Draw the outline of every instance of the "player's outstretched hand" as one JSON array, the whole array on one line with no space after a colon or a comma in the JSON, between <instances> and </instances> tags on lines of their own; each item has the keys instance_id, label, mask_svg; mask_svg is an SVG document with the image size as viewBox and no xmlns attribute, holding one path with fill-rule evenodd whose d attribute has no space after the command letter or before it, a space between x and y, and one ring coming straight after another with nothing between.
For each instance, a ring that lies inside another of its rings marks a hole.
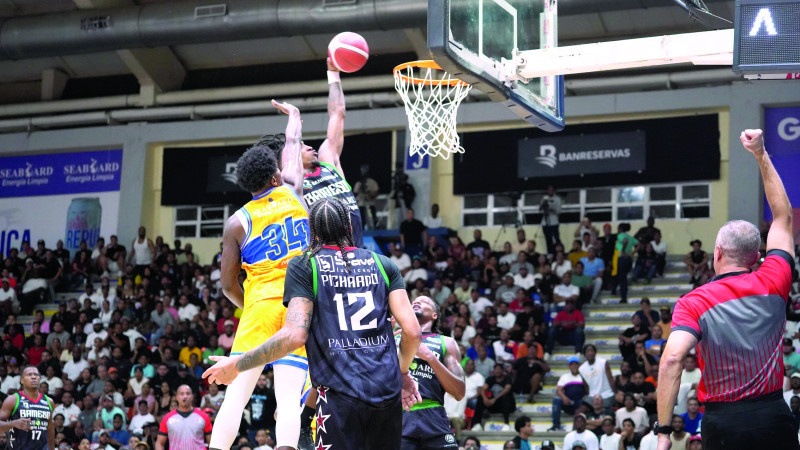
<instances>
[{"instance_id":1,"label":"player's outstretched hand","mask_svg":"<svg viewBox=\"0 0 800 450\"><path fill-rule=\"evenodd\" d=\"M31 419L29 418L21 418L14 421L14 427L23 431L30 431L31 429Z\"/></svg>"},{"instance_id":2,"label":"player's outstretched hand","mask_svg":"<svg viewBox=\"0 0 800 450\"><path fill-rule=\"evenodd\" d=\"M741 132L740 139L745 149L757 156L758 156L765 151L763 136L763 133L761 129L748 129Z\"/></svg>"},{"instance_id":3,"label":"player's outstretched hand","mask_svg":"<svg viewBox=\"0 0 800 450\"><path fill-rule=\"evenodd\" d=\"M290 115L295 114L299 115L299 111L297 107L286 102L279 102L273 99L271 102L274 107L285 114Z\"/></svg>"},{"instance_id":4,"label":"player's outstretched hand","mask_svg":"<svg viewBox=\"0 0 800 450\"><path fill-rule=\"evenodd\" d=\"M209 384L213 383L226 385L231 384L239 373L238 369L236 367L236 362L240 359L240 355L228 357L215 355L208 358L217 363L208 369L203 373L202 378L207 379Z\"/></svg>"},{"instance_id":5,"label":"player's outstretched hand","mask_svg":"<svg viewBox=\"0 0 800 450\"><path fill-rule=\"evenodd\" d=\"M423 402L418 390L418 385L415 379L408 373L402 375L402 391L401 395L402 405L405 410L409 411L414 404Z\"/></svg>"}]
</instances>

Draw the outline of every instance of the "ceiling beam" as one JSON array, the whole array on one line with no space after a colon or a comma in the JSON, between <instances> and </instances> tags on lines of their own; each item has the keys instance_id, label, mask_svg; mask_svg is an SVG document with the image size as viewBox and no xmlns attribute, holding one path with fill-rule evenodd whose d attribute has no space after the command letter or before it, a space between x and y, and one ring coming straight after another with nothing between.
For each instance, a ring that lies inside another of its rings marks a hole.
<instances>
[{"instance_id":1,"label":"ceiling beam","mask_svg":"<svg viewBox=\"0 0 800 450\"><path fill-rule=\"evenodd\" d=\"M169 47L158 47L150 49L133 49L117 50L117 54L136 77L140 85L141 93L152 101L157 93L180 89L186 75L186 70Z\"/></svg>"},{"instance_id":2,"label":"ceiling beam","mask_svg":"<svg viewBox=\"0 0 800 450\"><path fill-rule=\"evenodd\" d=\"M135 3L131 0L73 0L73 1L79 9L103 9L116 8L133 5Z\"/></svg>"}]
</instances>

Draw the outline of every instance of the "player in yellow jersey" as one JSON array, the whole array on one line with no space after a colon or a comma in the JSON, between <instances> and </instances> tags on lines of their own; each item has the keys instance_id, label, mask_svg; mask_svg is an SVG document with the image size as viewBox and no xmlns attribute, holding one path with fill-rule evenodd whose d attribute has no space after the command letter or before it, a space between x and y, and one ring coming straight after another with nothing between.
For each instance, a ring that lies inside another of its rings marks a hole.
<instances>
[{"instance_id":1,"label":"player in yellow jersey","mask_svg":"<svg viewBox=\"0 0 800 450\"><path fill-rule=\"evenodd\" d=\"M224 232L221 266L223 292L235 305L244 310L236 334L231 354L240 354L257 347L282 328L285 321L286 309L282 303L286 270L289 260L298 255L308 246L308 214L303 201L294 188L302 189L302 161L283 161L283 173L279 170L274 149L261 140L242 155L237 164L237 184L254 196L251 200L226 221ZM308 364L305 349L301 349L273 363L278 414L276 428L276 448L297 448L299 434L301 394L306 381ZM263 367L240 373L228 388L213 429L209 448L229 450L237 434L243 410L250 398ZM300 121L289 120L285 146L300 146ZM243 289L238 283L238 275L242 268L248 273ZM289 111L294 107L273 102L279 109ZM300 152L285 152L288 156Z\"/></svg>"}]
</instances>

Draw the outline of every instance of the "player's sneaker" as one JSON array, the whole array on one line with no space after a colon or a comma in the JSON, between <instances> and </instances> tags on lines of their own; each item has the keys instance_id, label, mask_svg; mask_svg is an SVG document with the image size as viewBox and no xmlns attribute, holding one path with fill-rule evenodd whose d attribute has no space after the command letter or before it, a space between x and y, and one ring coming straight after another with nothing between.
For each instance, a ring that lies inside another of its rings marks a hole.
<instances>
[{"instance_id":1,"label":"player's sneaker","mask_svg":"<svg viewBox=\"0 0 800 450\"><path fill-rule=\"evenodd\" d=\"M298 446L298 450L314 450L315 446L311 427L304 427L306 428L301 428L299 437Z\"/></svg>"}]
</instances>

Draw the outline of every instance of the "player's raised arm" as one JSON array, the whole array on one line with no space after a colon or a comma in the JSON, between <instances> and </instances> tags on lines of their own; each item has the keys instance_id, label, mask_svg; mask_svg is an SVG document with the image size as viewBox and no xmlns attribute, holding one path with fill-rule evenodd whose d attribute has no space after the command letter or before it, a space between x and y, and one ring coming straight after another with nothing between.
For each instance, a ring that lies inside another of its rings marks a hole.
<instances>
[{"instance_id":1,"label":"player's raised arm","mask_svg":"<svg viewBox=\"0 0 800 450\"><path fill-rule=\"evenodd\" d=\"M290 186L298 195L302 200L304 173L302 158L302 121L299 110L295 106L285 102L272 101L273 106L285 114L289 115L285 135L286 138L280 161L282 178L284 183Z\"/></svg>"},{"instance_id":2,"label":"player's raised arm","mask_svg":"<svg viewBox=\"0 0 800 450\"><path fill-rule=\"evenodd\" d=\"M320 161L334 165L340 174L343 173L340 162L340 156L342 152L343 144L343 138L344 122L346 114L345 101L339 76L339 70L334 67L329 57L327 61L328 71L329 90L328 111L329 119L326 139L320 147L318 156Z\"/></svg>"},{"instance_id":3,"label":"player's raised arm","mask_svg":"<svg viewBox=\"0 0 800 450\"><path fill-rule=\"evenodd\" d=\"M794 258L793 221L793 210L781 179L765 149L762 129L748 129L741 132L740 139L744 147L755 156L761 172L766 197L773 215L773 221L767 237L767 250L779 249L787 252Z\"/></svg>"},{"instance_id":4,"label":"player's raised arm","mask_svg":"<svg viewBox=\"0 0 800 450\"><path fill-rule=\"evenodd\" d=\"M224 295L237 307L243 309L244 307L244 292L242 287L239 283L238 279L241 268L241 252L239 247L245 235L244 229L238 218L233 214L226 222L223 234L223 248L221 262L221 284Z\"/></svg>"}]
</instances>

